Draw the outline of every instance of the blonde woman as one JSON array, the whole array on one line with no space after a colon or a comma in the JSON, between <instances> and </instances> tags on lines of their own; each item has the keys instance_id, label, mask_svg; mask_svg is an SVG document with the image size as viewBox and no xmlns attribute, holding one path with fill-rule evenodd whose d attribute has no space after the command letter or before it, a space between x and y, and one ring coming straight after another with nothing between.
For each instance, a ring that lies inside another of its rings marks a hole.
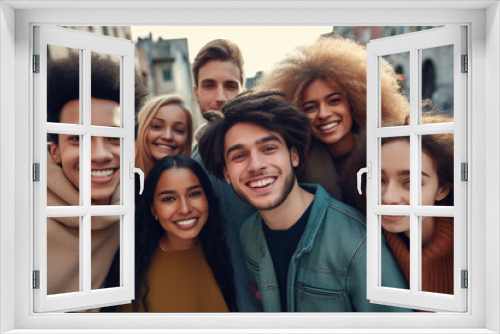
<instances>
[{"instance_id":1,"label":"blonde woman","mask_svg":"<svg viewBox=\"0 0 500 334\"><path fill-rule=\"evenodd\" d=\"M356 150L365 150L366 106L366 48L349 39L325 37L321 37L314 44L298 47L261 78L256 90L278 90L285 94L290 101L310 118L310 131L313 137L304 169L299 174L299 181L317 183L323 186L332 197L342 200L348 204L364 211L365 199L356 193L355 176L358 169L348 168L351 155ZM382 60L381 80L382 122L384 126L399 125L403 123L409 112L409 102L400 92L400 86L393 68L386 61ZM359 167L364 167L365 163L361 162Z\"/></svg>"},{"instance_id":2,"label":"blonde woman","mask_svg":"<svg viewBox=\"0 0 500 334\"><path fill-rule=\"evenodd\" d=\"M164 157L182 154L188 156L191 154L191 149L193 134L193 123L191 113L184 105L184 101L181 97L174 95L162 95L154 98L149 101L143 106L138 115L138 128L135 153L135 166L141 169L146 176L154 165Z\"/></svg>"}]
</instances>

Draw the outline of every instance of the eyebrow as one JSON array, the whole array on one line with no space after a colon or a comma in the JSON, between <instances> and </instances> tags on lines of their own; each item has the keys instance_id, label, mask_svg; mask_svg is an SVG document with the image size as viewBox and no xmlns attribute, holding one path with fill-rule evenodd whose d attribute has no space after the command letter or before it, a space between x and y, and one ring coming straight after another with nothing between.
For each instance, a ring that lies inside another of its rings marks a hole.
<instances>
[{"instance_id":1,"label":"eyebrow","mask_svg":"<svg viewBox=\"0 0 500 334\"><path fill-rule=\"evenodd\" d=\"M338 92L333 92L335 93L328 94L328 95L323 98L326 99L327 99L336 95L340 95L343 96L343 94ZM303 103L303 106L307 104L315 103L317 101L313 100L309 100L311 101L307 101Z\"/></svg>"},{"instance_id":2,"label":"eyebrow","mask_svg":"<svg viewBox=\"0 0 500 334\"><path fill-rule=\"evenodd\" d=\"M258 145L268 142L272 141L276 141L280 143L282 143L282 142L278 137L274 135L270 135L257 140L255 143ZM238 150L244 148L244 145L240 144L236 144L232 146L226 151L226 159L232 151Z\"/></svg>"},{"instance_id":3,"label":"eyebrow","mask_svg":"<svg viewBox=\"0 0 500 334\"><path fill-rule=\"evenodd\" d=\"M151 120L153 121L154 120L160 121L164 123L166 122L165 120L157 117L155 117ZM175 121L174 124L175 125L177 124L186 125L186 123L182 121Z\"/></svg>"},{"instance_id":4,"label":"eyebrow","mask_svg":"<svg viewBox=\"0 0 500 334\"><path fill-rule=\"evenodd\" d=\"M158 196L163 195L175 194L178 192L174 190L164 190L159 193ZM202 188L201 185L197 184L189 187L185 189L189 191L199 188Z\"/></svg>"},{"instance_id":5,"label":"eyebrow","mask_svg":"<svg viewBox=\"0 0 500 334\"><path fill-rule=\"evenodd\" d=\"M404 170L399 172L396 174L399 176L408 176L410 175L410 171L408 170ZM422 170L422 175L428 177L430 177L430 175L429 175L423 171ZM384 170L383 171L382 169L381 174L385 175L386 174Z\"/></svg>"}]
</instances>

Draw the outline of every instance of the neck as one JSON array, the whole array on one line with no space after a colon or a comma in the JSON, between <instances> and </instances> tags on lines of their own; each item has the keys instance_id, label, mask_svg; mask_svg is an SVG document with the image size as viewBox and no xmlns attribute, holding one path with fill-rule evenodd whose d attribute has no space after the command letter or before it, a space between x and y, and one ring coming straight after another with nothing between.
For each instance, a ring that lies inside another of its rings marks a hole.
<instances>
[{"instance_id":1,"label":"neck","mask_svg":"<svg viewBox=\"0 0 500 334\"><path fill-rule=\"evenodd\" d=\"M306 210L314 198L314 195L307 192L299 186L296 179L292 190L280 206L270 210L259 211L264 221L269 228L273 230L287 230L297 222Z\"/></svg>"},{"instance_id":2,"label":"neck","mask_svg":"<svg viewBox=\"0 0 500 334\"><path fill-rule=\"evenodd\" d=\"M104 198L106 199L95 200L93 201L97 204L95 205L109 205L110 203L110 198Z\"/></svg>"},{"instance_id":3,"label":"neck","mask_svg":"<svg viewBox=\"0 0 500 334\"><path fill-rule=\"evenodd\" d=\"M352 132L349 132L346 136L339 141L333 144L329 144L328 146L328 150L332 156L340 156L345 154L349 152L353 149L354 143L353 136Z\"/></svg>"},{"instance_id":4,"label":"neck","mask_svg":"<svg viewBox=\"0 0 500 334\"><path fill-rule=\"evenodd\" d=\"M164 233L162 237L160 238L159 245L162 250L162 251L166 252L171 251L183 251L191 249L195 247L199 242L197 238L191 239L186 240L177 238L171 238L168 233Z\"/></svg>"},{"instance_id":5,"label":"neck","mask_svg":"<svg viewBox=\"0 0 500 334\"><path fill-rule=\"evenodd\" d=\"M423 247L429 243L432 239L432 238L434 231L434 218L432 217L425 217L427 218L422 218L422 224L421 235L422 241L421 239L422 247ZM410 231L405 231L407 232L404 232L407 237L410 238Z\"/></svg>"}]
</instances>

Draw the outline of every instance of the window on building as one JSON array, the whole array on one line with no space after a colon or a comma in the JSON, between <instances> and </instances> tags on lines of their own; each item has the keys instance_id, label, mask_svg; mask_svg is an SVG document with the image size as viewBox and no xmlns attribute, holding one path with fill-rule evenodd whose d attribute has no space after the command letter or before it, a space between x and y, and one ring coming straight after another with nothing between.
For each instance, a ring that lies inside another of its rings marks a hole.
<instances>
[{"instance_id":1,"label":"window on building","mask_svg":"<svg viewBox=\"0 0 500 334\"><path fill-rule=\"evenodd\" d=\"M467 183L463 171L467 169L466 106L466 73L461 73L461 56L467 52L465 27L454 26L371 41L367 47L368 56L367 129L367 161L371 169L367 192L368 282L368 297L372 302L383 303L433 311L454 311L465 312L467 308L467 291L464 286L467 273ZM426 90L425 71L425 55L435 49L450 45L453 49L453 56L448 60L454 64L451 68L454 85L455 112L451 114L439 109L422 110L422 101ZM381 62L386 54L409 53L410 74L409 90L410 110L409 115L386 115L383 110L384 100L381 76ZM382 286L381 278L382 268L381 237L383 233L409 284L409 289L397 289Z\"/></svg>"},{"instance_id":2,"label":"window on building","mask_svg":"<svg viewBox=\"0 0 500 334\"><path fill-rule=\"evenodd\" d=\"M34 280L34 312L68 311L85 309L127 302L134 298L133 277L133 263L134 199L132 172L134 157L134 46L129 42L67 29L43 26L35 28L36 52L40 58L40 69L34 78L35 104L35 141L34 158L38 172L34 189L34 201L36 221L34 233ZM107 286L105 279L115 256L119 267L119 286ZM49 46L52 50L61 50L59 57L47 58ZM92 98L94 91L99 98Z\"/></svg>"},{"instance_id":3,"label":"window on building","mask_svg":"<svg viewBox=\"0 0 500 334\"><path fill-rule=\"evenodd\" d=\"M163 69L162 73L163 81L171 81L172 79L172 73L171 69Z\"/></svg>"}]
</instances>

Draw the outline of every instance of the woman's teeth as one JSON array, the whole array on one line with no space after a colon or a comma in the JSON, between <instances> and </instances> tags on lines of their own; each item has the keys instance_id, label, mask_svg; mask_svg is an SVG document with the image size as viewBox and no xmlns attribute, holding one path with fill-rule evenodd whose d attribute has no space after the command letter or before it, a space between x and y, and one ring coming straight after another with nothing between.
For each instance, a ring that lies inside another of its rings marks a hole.
<instances>
[{"instance_id":1,"label":"woman's teeth","mask_svg":"<svg viewBox=\"0 0 500 334\"><path fill-rule=\"evenodd\" d=\"M329 124L321 126L320 127L321 130L324 131L328 130L338 125L339 123L339 121L334 121L336 122L333 122Z\"/></svg>"},{"instance_id":2,"label":"woman's teeth","mask_svg":"<svg viewBox=\"0 0 500 334\"><path fill-rule=\"evenodd\" d=\"M192 224L196 221L196 218L191 218L193 219L184 220L175 222L175 224L179 225L184 226Z\"/></svg>"},{"instance_id":3,"label":"woman's teeth","mask_svg":"<svg viewBox=\"0 0 500 334\"><path fill-rule=\"evenodd\" d=\"M168 150L172 150L170 151L174 150L174 147L173 146L165 145L158 144L158 147L161 149Z\"/></svg>"},{"instance_id":4,"label":"woman's teeth","mask_svg":"<svg viewBox=\"0 0 500 334\"><path fill-rule=\"evenodd\" d=\"M106 170L92 170L91 172L91 176L98 177L105 177L113 174L114 172L115 174L115 169L110 169Z\"/></svg>"},{"instance_id":5,"label":"woman's teeth","mask_svg":"<svg viewBox=\"0 0 500 334\"><path fill-rule=\"evenodd\" d=\"M252 188L259 188L264 187L274 182L275 179L273 178L267 178L262 180L250 182L249 185Z\"/></svg>"}]
</instances>

